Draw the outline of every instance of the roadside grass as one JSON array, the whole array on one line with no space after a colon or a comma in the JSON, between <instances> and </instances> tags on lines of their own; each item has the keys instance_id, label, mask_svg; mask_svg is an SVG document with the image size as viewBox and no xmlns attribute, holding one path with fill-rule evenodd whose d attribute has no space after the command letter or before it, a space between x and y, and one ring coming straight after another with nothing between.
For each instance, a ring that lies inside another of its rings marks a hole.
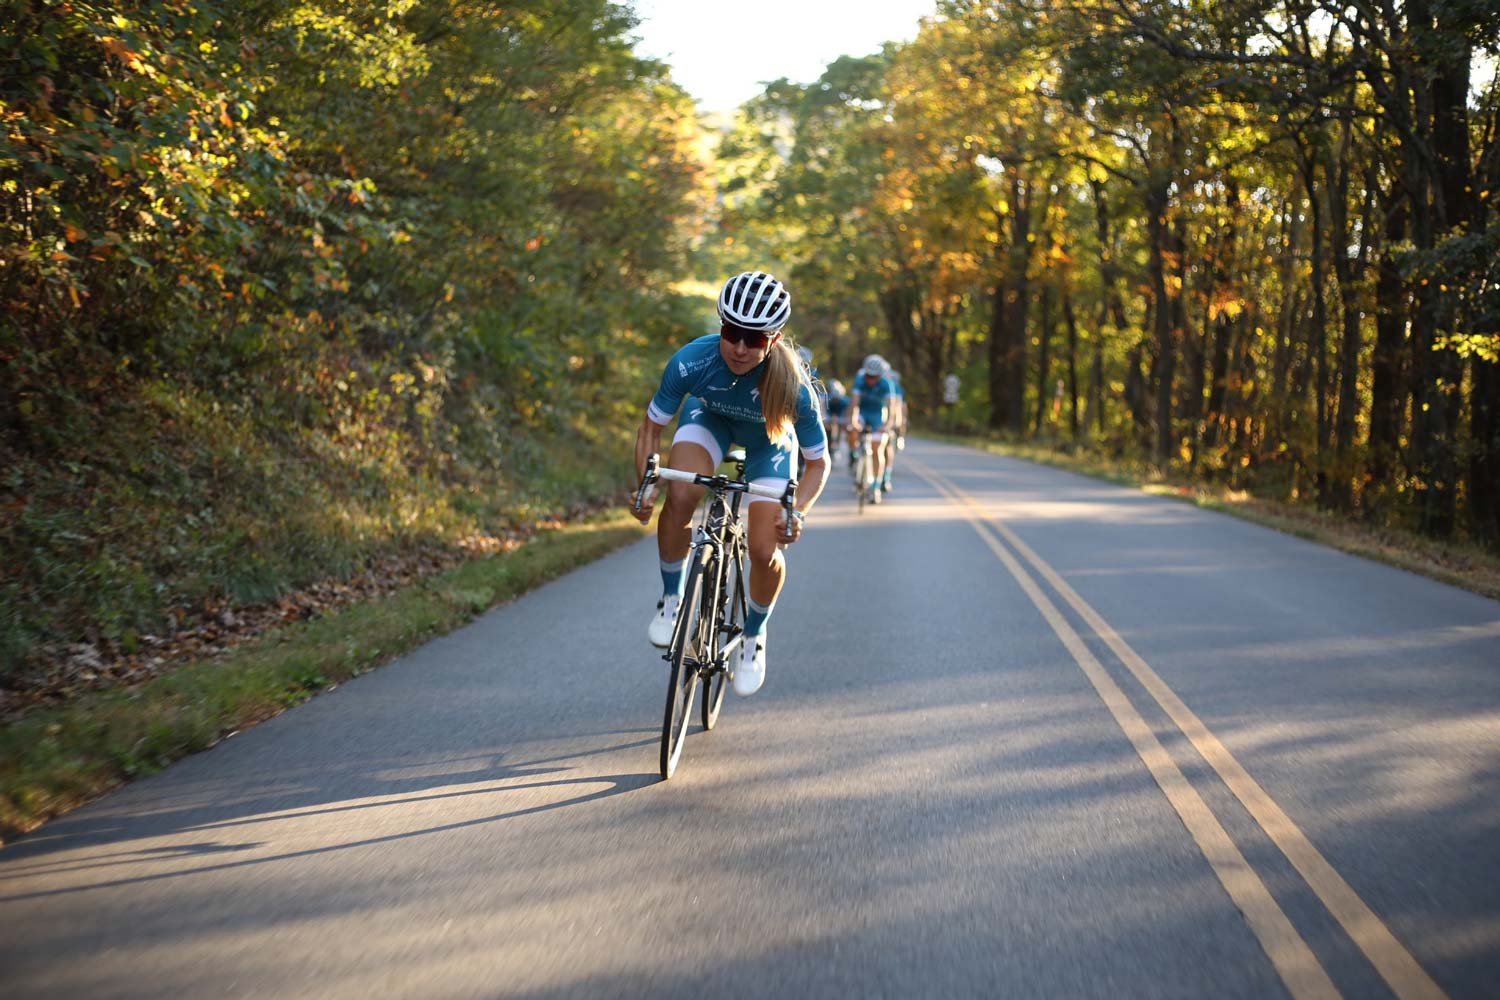
<instances>
[{"instance_id":1,"label":"roadside grass","mask_svg":"<svg viewBox=\"0 0 1500 1000\"><path fill-rule=\"evenodd\" d=\"M292 420L274 398L250 394L232 403L181 381L137 382L97 409L78 403L50 427L47 447L12 451L0 440L0 684L24 688L83 650L104 659L133 655L224 610L271 601L318 582L347 580L380 559L473 549L470 543L505 538L576 504L610 493L628 476L629 433L623 420L603 420L595 427L514 428L501 440L487 419L462 423L474 441L458 441L454 427L433 428L430 441L374 404L375 413L353 408L330 421Z\"/></svg>"},{"instance_id":2,"label":"roadside grass","mask_svg":"<svg viewBox=\"0 0 1500 1000\"><path fill-rule=\"evenodd\" d=\"M648 531L623 512L612 512L539 534L511 551L472 560L379 599L353 604L319 618L265 633L228 654L175 668L138 687L87 693L65 705L35 710L0 731L0 844L133 778L143 776L395 658L423 642L572 569L644 536Z\"/></svg>"},{"instance_id":3,"label":"roadside grass","mask_svg":"<svg viewBox=\"0 0 1500 1000\"><path fill-rule=\"evenodd\" d=\"M1039 443L1016 444L976 435L958 435L925 430L920 433L930 438L1055 467L1219 511L1353 554L1369 558L1495 599L1500 599L1500 556L1473 544L1440 541L1399 529L1374 526L1301 503L1268 498L1179 476L1167 476L1144 464L1110 461L1090 452L1076 453Z\"/></svg>"}]
</instances>

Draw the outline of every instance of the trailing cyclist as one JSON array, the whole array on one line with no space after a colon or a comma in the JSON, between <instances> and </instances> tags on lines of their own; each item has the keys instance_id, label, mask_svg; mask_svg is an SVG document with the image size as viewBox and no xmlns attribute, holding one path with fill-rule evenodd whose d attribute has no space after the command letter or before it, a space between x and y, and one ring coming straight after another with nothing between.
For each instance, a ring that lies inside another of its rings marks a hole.
<instances>
[{"instance_id":1,"label":"trailing cyclist","mask_svg":"<svg viewBox=\"0 0 1500 1000\"><path fill-rule=\"evenodd\" d=\"M805 370L813 390L820 418L825 418L828 411L828 389L821 379L817 368L813 362L813 352L803 344L796 347L796 353ZM806 477L805 473L806 457L799 452L798 457L797 478L799 482ZM833 447L833 438L829 438L828 458L831 463Z\"/></svg>"},{"instance_id":2,"label":"trailing cyclist","mask_svg":"<svg viewBox=\"0 0 1500 1000\"><path fill-rule=\"evenodd\" d=\"M886 441L884 474L881 480L882 493L889 493L892 489L892 477L897 452L904 447L904 438L907 431L907 403L906 396L899 372L892 370L887 375L893 386L888 423L890 431Z\"/></svg>"},{"instance_id":3,"label":"trailing cyclist","mask_svg":"<svg viewBox=\"0 0 1500 1000\"><path fill-rule=\"evenodd\" d=\"M671 356L636 436L636 473L644 471L648 456L658 452L663 429L682 408L667 465L678 470L712 475L734 442L746 451L746 476L751 482L784 491L790 476L794 446L807 461L805 477L798 483L790 526L780 504L752 494L748 499L749 602L740 661L732 671L736 694L754 694L765 680L766 625L785 580L785 562L778 543L796 541L801 535L803 519L821 493L827 476L826 439L809 372L782 331L791 314L790 294L773 276L759 271L739 274L725 282L718 300L721 332L695 339ZM670 482L656 530L663 591L647 633L651 643L665 648L670 642L680 600L683 570L691 545L691 519L704 493L703 487ZM649 524L655 496L647 496L636 516Z\"/></svg>"},{"instance_id":4,"label":"trailing cyclist","mask_svg":"<svg viewBox=\"0 0 1500 1000\"><path fill-rule=\"evenodd\" d=\"M835 453L842 435L849 404L849 400L844 384L837 379L833 379L827 385L826 434L829 443L830 461L837 457Z\"/></svg>"},{"instance_id":5,"label":"trailing cyclist","mask_svg":"<svg viewBox=\"0 0 1500 1000\"><path fill-rule=\"evenodd\" d=\"M890 366L879 354L872 354L866 358L859 377L851 390L850 406L849 439L851 449L857 447L860 429L867 427L871 432L871 444L874 463L874 475L868 499L870 503L880 503L884 476L889 421L894 387L888 377Z\"/></svg>"}]
</instances>

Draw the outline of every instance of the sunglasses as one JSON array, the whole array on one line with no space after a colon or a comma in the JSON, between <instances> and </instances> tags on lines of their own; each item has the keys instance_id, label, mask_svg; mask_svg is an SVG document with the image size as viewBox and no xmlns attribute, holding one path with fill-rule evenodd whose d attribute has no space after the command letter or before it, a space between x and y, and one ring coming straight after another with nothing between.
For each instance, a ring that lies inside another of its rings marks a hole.
<instances>
[{"instance_id":1,"label":"sunglasses","mask_svg":"<svg viewBox=\"0 0 1500 1000\"><path fill-rule=\"evenodd\" d=\"M721 338L731 343L742 344L754 351L766 347L773 333L745 329L726 323L721 326Z\"/></svg>"}]
</instances>

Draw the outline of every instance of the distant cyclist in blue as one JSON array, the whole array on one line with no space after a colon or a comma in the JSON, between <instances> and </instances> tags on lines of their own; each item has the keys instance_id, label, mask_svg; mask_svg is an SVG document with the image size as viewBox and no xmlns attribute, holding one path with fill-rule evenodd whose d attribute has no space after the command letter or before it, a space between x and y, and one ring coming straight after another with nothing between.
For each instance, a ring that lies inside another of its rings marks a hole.
<instances>
[{"instance_id":1,"label":"distant cyclist in blue","mask_svg":"<svg viewBox=\"0 0 1500 1000\"><path fill-rule=\"evenodd\" d=\"M843 383L834 378L827 384L826 431L828 439L831 459L841 437L849 404L849 400Z\"/></svg>"},{"instance_id":2,"label":"distant cyclist in blue","mask_svg":"<svg viewBox=\"0 0 1500 1000\"><path fill-rule=\"evenodd\" d=\"M817 367L813 364L813 352L804 345L798 345L795 350L798 357L805 368L814 392L817 408L825 421L825 436L827 440L827 458L830 468L836 439L827 433L826 420L829 404L828 388L821 379ZM798 480L805 478L805 457L798 453Z\"/></svg>"},{"instance_id":3,"label":"distant cyclist in blue","mask_svg":"<svg viewBox=\"0 0 1500 1000\"><path fill-rule=\"evenodd\" d=\"M765 681L766 625L786 577L780 542L800 539L804 517L820 495L827 477L826 438L809 371L781 331L791 316L790 295L781 283L765 272L745 272L727 280L719 296L720 333L694 339L671 357L637 434L635 452L637 475L643 474L648 456L659 451L662 431L682 408L667 466L712 476L734 442L746 449L746 477L752 482L784 491L792 469L792 448L799 447L807 463L805 476L798 482L790 527L778 502L747 493L749 588L745 641L732 673L734 691L742 696L755 693ZM691 547L691 521L705 489L674 481L668 485L657 530L663 594L647 633L653 645L669 645L678 609L684 566ZM636 517L649 524L655 495L647 497Z\"/></svg>"},{"instance_id":4,"label":"distant cyclist in blue","mask_svg":"<svg viewBox=\"0 0 1500 1000\"><path fill-rule=\"evenodd\" d=\"M856 446L860 430L867 426L872 433L871 445L875 468L869 499L873 503L881 503L889 420L895 388L889 377L890 366L881 356L874 354L867 357L851 390L849 431L851 450Z\"/></svg>"},{"instance_id":5,"label":"distant cyclist in blue","mask_svg":"<svg viewBox=\"0 0 1500 1000\"><path fill-rule=\"evenodd\" d=\"M892 475L898 450L904 447L904 437L907 431L907 406L906 395L899 372L892 370L886 375L893 385L893 394L890 400L889 417L888 423L890 431L886 446L885 466L882 481L882 492L888 494L892 489Z\"/></svg>"}]
</instances>

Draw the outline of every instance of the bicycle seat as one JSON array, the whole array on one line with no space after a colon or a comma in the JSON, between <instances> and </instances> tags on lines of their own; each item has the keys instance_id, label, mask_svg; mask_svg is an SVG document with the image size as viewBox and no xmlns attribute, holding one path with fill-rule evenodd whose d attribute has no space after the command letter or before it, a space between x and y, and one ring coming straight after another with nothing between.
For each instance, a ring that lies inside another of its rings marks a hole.
<instances>
[{"instance_id":1,"label":"bicycle seat","mask_svg":"<svg viewBox=\"0 0 1500 1000\"><path fill-rule=\"evenodd\" d=\"M733 448L725 456L725 461L736 462L744 462L747 453L741 448Z\"/></svg>"}]
</instances>

